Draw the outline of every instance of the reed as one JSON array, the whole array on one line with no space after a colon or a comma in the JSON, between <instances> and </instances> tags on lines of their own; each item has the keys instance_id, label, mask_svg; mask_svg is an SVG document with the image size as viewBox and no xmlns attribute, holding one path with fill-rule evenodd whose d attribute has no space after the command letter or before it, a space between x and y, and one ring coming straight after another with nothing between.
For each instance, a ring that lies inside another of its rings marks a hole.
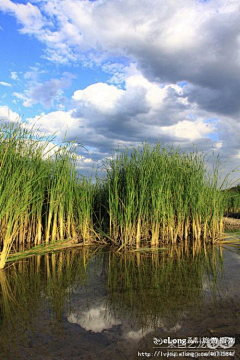
<instances>
[{"instance_id":1,"label":"reed","mask_svg":"<svg viewBox=\"0 0 240 360\"><path fill-rule=\"evenodd\" d=\"M107 181L104 186L108 198L103 201L102 214L106 208L105 215L108 219L109 237L122 248L128 246L133 246L137 248L149 246L156 247L161 243L170 244L183 243L187 246L207 242L214 242L222 231L222 219L224 212L224 194L218 188L218 164L210 175L206 170L204 154L196 152L183 152L172 147L162 148L158 142L153 148L146 144L142 149L125 150L117 153L115 158L108 161L106 167L106 173Z\"/></svg>"},{"instance_id":2,"label":"reed","mask_svg":"<svg viewBox=\"0 0 240 360\"><path fill-rule=\"evenodd\" d=\"M226 212L229 213L240 213L240 185L238 185L229 189L225 190L226 200Z\"/></svg>"},{"instance_id":3,"label":"reed","mask_svg":"<svg viewBox=\"0 0 240 360\"><path fill-rule=\"evenodd\" d=\"M93 190L90 184L90 179L80 178L76 170L76 160L74 156L74 149L70 144L65 144L56 148L53 155L49 156L48 143L54 139L36 137L34 130L26 130L23 126L11 124L1 124L0 129L0 247L1 251L0 260L0 269L4 267L7 258L11 250L23 250L32 246L75 237L79 242L90 238L92 225L91 216Z\"/></svg>"},{"instance_id":4,"label":"reed","mask_svg":"<svg viewBox=\"0 0 240 360\"><path fill-rule=\"evenodd\" d=\"M103 179L97 178L95 182L80 175L77 171L75 149L71 143L65 143L55 148L50 157L49 143L53 143L53 138L39 137L34 130L27 130L21 125L3 123L0 128L0 269L4 267L7 258L11 250L18 251L45 243L49 244L60 240L73 239L86 245L95 242L103 242L117 245L119 250L128 247L139 249L148 247L155 248L163 245L182 244L193 247L210 242L214 242L222 232L222 219L226 205L226 192L219 190L219 169L218 162L211 174L207 173L204 154L196 152L183 152L172 147L162 147L158 142L152 147L146 144L141 148L127 149L117 152L114 158L105 163L106 175Z\"/></svg>"}]
</instances>

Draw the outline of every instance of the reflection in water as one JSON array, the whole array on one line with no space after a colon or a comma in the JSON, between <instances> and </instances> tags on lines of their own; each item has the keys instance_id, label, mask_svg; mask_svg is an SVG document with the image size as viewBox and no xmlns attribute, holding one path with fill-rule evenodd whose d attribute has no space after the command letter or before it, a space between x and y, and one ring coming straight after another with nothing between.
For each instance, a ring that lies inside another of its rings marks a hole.
<instances>
[{"instance_id":1,"label":"reflection in water","mask_svg":"<svg viewBox=\"0 0 240 360\"><path fill-rule=\"evenodd\" d=\"M122 254L111 252L103 253L98 259L98 268L101 261L101 272L94 270L89 274L91 287L88 288L89 304L85 302L83 290L79 290L78 296L74 298L71 312L67 318L72 323L76 323L87 330L91 330L95 332L100 332L104 329L109 329L118 324L122 324L122 332L125 338L138 339L157 328L161 328L165 331L177 332L181 327L179 320L184 316L186 311L192 308L195 312L201 305L206 289L215 297L222 261L220 250L216 248L205 252L201 251L193 257L191 253L187 255L177 249L173 249L169 252L151 254L127 253ZM106 285L102 285L103 278Z\"/></svg>"},{"instance_id":2,"label":"reflection in water","mask_svg":"<svg viewBox=\"0 0 240 360\"><path fill-rule=\"evenodd\" d=\"M80 311L79 315L74 315L76 314L72 313L68 316L68 321L72 323L77 323L84 328L84 329L89 330L96 332L101 332L102 330L112 328L112 326L116 325L121 324L121 321L112 316L106 312L106 308L104 306L100 306L84 311Z\"/></svg>"},{"instance_id":3,"label":"reflection in water","mask_svg":"<svg viewBox=\"0 0 240 360\"><path fill-rule=\"evenodd\" d=\"M70 295L74 288L76 280L78 284L86 282L86 272L87 266L94 254L94 251L86 251L80 256L76 250L65 252L33 257L15 264L6 269L0 271L0 306L1 310L0 319L0 349L6 354L20 342L27 346L31 346L32 337L39 337L40 333L47 331L40 320L47 320L48 325L52 332L60 331L63 313L70 305Z\"/></svg>"},{"instance_id":4,"label":"reflection in water","mask_svg":"<svg viewBox=\"0 0 240 360\"><path fill-rule=\"evenodd\" d=\"M173 249L159 253L115 253L106 249L94 249L70 250L63 252L34 257L13 265L0 273L1 292L0 297L0 347L4 355L11 353L12 358L18 358L19 351L29 348L39 349L40 354L56 351L55 345L59 343L59 338L53 341L52 336L65 336L74 324L79 324L86 343L90 335L89 331L96 333L110 331L117 333L118 338L125 339L138 340L147 334L157 330L178 334L182 329L183 320L188 318L189 313L200 313L204 302L208 299L212 301L222 301L223 295L220 284L223 279L223 260L222 251L218 246L210 249L186 253L181 249ZM234 253L238 260L240 256Z\"/></svg>"}]
</instances>

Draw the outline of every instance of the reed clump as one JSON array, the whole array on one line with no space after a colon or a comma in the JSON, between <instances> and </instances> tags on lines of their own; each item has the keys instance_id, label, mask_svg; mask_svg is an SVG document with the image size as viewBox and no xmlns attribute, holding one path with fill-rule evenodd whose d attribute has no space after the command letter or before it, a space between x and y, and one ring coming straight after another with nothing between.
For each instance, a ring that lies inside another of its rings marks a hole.
<instances>
[{"instance_id":1,"label":"reed clump","mask_svg":"<svg viewBox=\"0 0 240 360\"><path fill-rule=\"evenodd\" d=\"M225 190L226 200L226 212L229 213L240 213L240 184L236 186L229 189Z\"/></svg>"},{"instance_id":2,"label":"reed clump","mask_svg":"<svg viewBox=\"0 0 240 360\"><path fill-rule=\"evenodd\" d=\"M76 169L74 155L74 148L67 144L55 148L51 157L49 151L49 142L54 139L36 137L35 130L27 130L22 126L3 122L0 126L0 252L0 269L4 267L7 258L12 248L16 250L27 248L44 243L73 238L86 242L91 237L92 219L92 188L89 180L79 177Z\"/></svg>"},{"instance_id":3,"label":"reed clump","mask_svg":"<svg viewBox=\"0 0 240 360\"><path fill-rule=\"evenodd\" d=\"M133 246L137 248L146 247L158 247L160 243L169 244L183 243L187 246L197 245L208 242L214 242L222 231L222 219L224 212L224 194L218 188L218 165L210 176L206 169L204 155L196 151L190 152L183 152L172 147L164 148L158 143L153 147L146 145L141 149L126 150L117 153L115 157L106 163L107 180L103 184L106 196L101 210L103 215L105 208L105 219L108 218L108 225L109 237L122 248L126 246Z\"/></svg>"},{"instance_id":4,"label":"reed clump","mask_svg":"<svg viewBox=\"0 0 240 360\"><path fill-rule=\"evenodd\" d=\"M4 267L7 258L11 250L18 251L45 243L49 244L60 240L73 239L84 244L99 242L109 243L117 246L119 250L126 247L143 248L158 248L160 244L171 245L180 243L189 246L197 247L208 242L214 242L222 231L222 220L226 205L226 192L219 190L218 164L211 174L207 173L204 155L196 151L184 152L172 147L163 147L158 143L154 146L144 145L141 149L137 148L116 153L113 159L109 159L105 165L106 175L103 179L97 178L95 182L80 175L77 171L75 149L70 143L56 146L53 152L49 150L49 143L54 144L53 138L39 137L34 130L28 130L22 125L2 123L0 129L0 269Z\"/></svg>"}]
</instances>

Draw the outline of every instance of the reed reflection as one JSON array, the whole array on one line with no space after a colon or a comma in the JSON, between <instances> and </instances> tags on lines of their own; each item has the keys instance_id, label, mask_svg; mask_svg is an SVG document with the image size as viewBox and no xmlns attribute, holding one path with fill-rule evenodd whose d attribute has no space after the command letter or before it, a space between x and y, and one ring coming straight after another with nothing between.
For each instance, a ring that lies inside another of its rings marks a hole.
<instances>
[{"instance_id":1,"label":"reed reflection","mask_svg":"<svg viewBox=\"0 0 240 360\"><path fill-rule=\"evenodd\" d=\"M156 253L148 254L134 253L130 255L117 255L109 252L108 291L108 300L109 308L124 316L128 315L133 326L139 325L142 329L151 328L163 327L168 324L172 328L177 325L178 321L187 310L194 309L196 312L203 300L205 295L205 288L210 289L212 296L216 296L217 286L217 281L222 269L221 254L216 248L208 251L200 251L193 257L192 253L186 254L180 249L172 248L171 251L164 251L160 254Z\"/></svg>"},{"instance_id":2,"label":"reed reflection","mask_svg":"<svg viewBox=\"0 0 240 360\"><path fill-rule=\"evenodd\" d=\"M84 303L82 290L72 304L72 310L68 315L68 320L72 323L76 323L85 329L97 332L119 326L125 337L138 338L144 334L159 327L166 330L179 331L179 321L190 310L198 312L205 297L215 298L218 291L218 281L221 277L223 268L222 263L222 254L219 248L200 249L196 251L188 250L187 252L182 248L177 247L159 252L139 252L127 253L106 252L99 255L95 264L95 272L93 268L88 288L88 303ZM101 280L105 286L101 284Z\"/></svg>"},{"instance_id":3,"label":"reed reflection","mask_svg":"<svg viewBox=\"0 0 240 360\"><path fill-rule=\"evenodd\" d=\"M7 354L10 350L13 357L18 355L12 352L23 347L39 346L40 352L44 352L43 338L66 331L64 324L78 323L85 331L101 332L107 329L113 329L116 325L124 338L138 339L149 331L160 328L177 332L181 326L181 317L190 309L198 309L206 296L216 297L218 289L217 285L222 273L222 255L220 249L213 248L187 252L180 248L173 248L152 253L148 252L118 253L103 248L99 249L89 248L80 250L73 250L33 257L25 261L21 261L0 272L0 284L1 288L0 301L1 308L0 319L0 344L2 353Z\"/></svg>"},{"instance_id":4,"label":"reed reflection","mask_svg":"<svg viewBox=\"0 0 240 360\"><path fill-rule=\"evenodd\" d=\"M75 250L32 257L26 260L16 263L4 270L0 270L0 306L1 310L0 315L0 346L1 352L7 354L19 345L29 347L33 339L39 339L45 332L54 333L59 333L63 330L62 326L63 316L64 312L70 309L71 299L71 294L76 286L83 285L86 281L86 274L87 268L95 252L93 249L86 249L82 252ZM15 352L12 356L18 356Z\"/></svg>"}]
</instances>

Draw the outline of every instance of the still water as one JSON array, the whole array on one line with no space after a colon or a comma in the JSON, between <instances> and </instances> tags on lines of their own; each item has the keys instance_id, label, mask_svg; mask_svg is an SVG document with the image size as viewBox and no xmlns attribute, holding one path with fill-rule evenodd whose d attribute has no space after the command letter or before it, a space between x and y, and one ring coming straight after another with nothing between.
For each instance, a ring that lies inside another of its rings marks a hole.
<instances>
[{"instance_id":1,"label":"still water","mask_svg":"<svg viewBox=\"0 0 240 360\"><path fill-rule=\"evenodd\" d=\"M33 257L12 265L0 273L0 360L41 360L66 359L85 360L160 359L167 357L156 350L156 339L212 338L231 337L235 338L235 356L195 357L199 359L239 359L240 325L240 275L239 271L240 261L240 245L229 245L224 247L216 246L210 249L186 253L179 249L162 250L158 253L116 253L106 248L73 249L62 252Z\"/></svg>"}]
</instances>

